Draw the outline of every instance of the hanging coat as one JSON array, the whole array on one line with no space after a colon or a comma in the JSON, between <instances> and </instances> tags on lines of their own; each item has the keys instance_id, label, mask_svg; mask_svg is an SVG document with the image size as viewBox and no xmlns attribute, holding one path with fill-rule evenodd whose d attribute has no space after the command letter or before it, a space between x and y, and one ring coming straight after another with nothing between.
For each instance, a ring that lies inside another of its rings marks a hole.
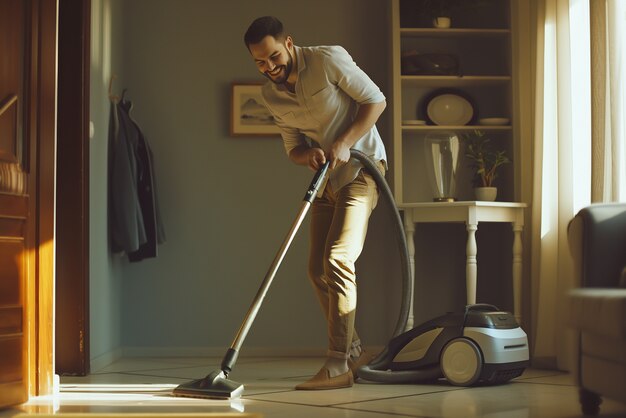
<instances>
[{"instance_id":1,"label":"hanging coat","mask_svg":"<svg viewBox=\"0 0 626 418\"><path fill-rule=\"evenodd\" d=\"M165 233L160 214L156 192L153 154L140 128L130 115L132 103L123 97L120 101L112 102L109 130L109 199L110 227L112 251L116 253L125 252L132 263L157 256L157 245L165 242Z\"/></svg>"}]
</instances>

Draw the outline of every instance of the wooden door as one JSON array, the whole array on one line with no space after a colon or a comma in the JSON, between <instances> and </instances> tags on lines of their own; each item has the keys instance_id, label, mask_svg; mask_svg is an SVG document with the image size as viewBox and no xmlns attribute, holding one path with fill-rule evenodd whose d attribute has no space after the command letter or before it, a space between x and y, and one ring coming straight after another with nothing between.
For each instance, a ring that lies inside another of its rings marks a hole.
<instances>
[{"instance_id":1,"label":"wooden door","mask_svg":"<svg viewBox=\"0 0 626 418\"><path fill-rule=\"evenodd\" d=\"M24 115L27 102L25 92L25 82L24 78L26 66L24 57L27 53L25 34L27 26L26 2L18 0L0 0L0 56L5 65L0 66L0 178L0 406L22 402L27 399L27 346L24 325L26 317L25 300L25 288L28 275L26 254L27 240L28 196L25 166L25 152L27 148L24 132L27 128Z\"/></svg>"},{"instance_id":2,"label":"wooden door","mask_svg":"<svg viewBox=\"0 0 626 418\"><path fill-rule=\"evenodd\" d=\"M0 408L24 402L29 395L51 393L53 378L53 322L54 208L56 81L56 52L57 0L0 0Z\"/></svg>"}]
</instances>

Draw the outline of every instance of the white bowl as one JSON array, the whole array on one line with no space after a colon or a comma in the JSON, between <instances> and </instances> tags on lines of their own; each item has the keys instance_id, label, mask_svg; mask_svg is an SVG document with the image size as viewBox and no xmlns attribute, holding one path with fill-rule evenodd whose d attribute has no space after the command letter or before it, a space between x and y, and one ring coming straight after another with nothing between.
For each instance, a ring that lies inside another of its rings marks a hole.
<instances>
[{"instance_id":1,"label":"white bowl","mask_svg":"<svg viewBox=\"0 0 626 418\"><path fill-rule=\"evenodd\" d=\"M479 124L482 125L488 125L495 126L508 125L511 119L507 118L499 118L495 117L493 118L482 118L478 120Z\"/></svg>"}]
</instances>

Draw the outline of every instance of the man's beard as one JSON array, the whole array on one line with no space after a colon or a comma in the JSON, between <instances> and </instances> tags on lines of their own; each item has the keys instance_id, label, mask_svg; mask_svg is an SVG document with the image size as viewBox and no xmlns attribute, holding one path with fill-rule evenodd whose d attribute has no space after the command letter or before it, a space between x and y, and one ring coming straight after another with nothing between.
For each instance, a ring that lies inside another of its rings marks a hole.
<instances>
[{"instance_id":1,"label":"man's beard","mask_svg":"<svg viewBox=\"0 0 626 418\"><path fill-rule=\"evenodd\" d=\"M287 49L287 51L289 56L287 64L278 67L282 69L281 74L278 78L273 78L268 72L264 72L263 75L276 84L285 84L293 68L293 59L291 55Z\"/></svg>"}]
</instances>

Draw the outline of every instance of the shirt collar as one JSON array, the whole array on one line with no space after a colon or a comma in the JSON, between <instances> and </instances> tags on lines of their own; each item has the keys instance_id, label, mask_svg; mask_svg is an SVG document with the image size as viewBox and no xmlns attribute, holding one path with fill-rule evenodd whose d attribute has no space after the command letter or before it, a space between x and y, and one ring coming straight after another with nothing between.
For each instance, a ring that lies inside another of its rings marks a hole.
<instances>
[{"instance_id":1,"label":"shirt collar","mask_svg":"<svg viewBox=\"0 0 626 418\"><path fill-rule=\"evenodd\" d=\"M306 67L306 63L304 57L304 55L301 48L295 45L294 44L294 49L296 57L298 68L298 79L300 75L300 74Z\"/></svg>"}]
</instances>

